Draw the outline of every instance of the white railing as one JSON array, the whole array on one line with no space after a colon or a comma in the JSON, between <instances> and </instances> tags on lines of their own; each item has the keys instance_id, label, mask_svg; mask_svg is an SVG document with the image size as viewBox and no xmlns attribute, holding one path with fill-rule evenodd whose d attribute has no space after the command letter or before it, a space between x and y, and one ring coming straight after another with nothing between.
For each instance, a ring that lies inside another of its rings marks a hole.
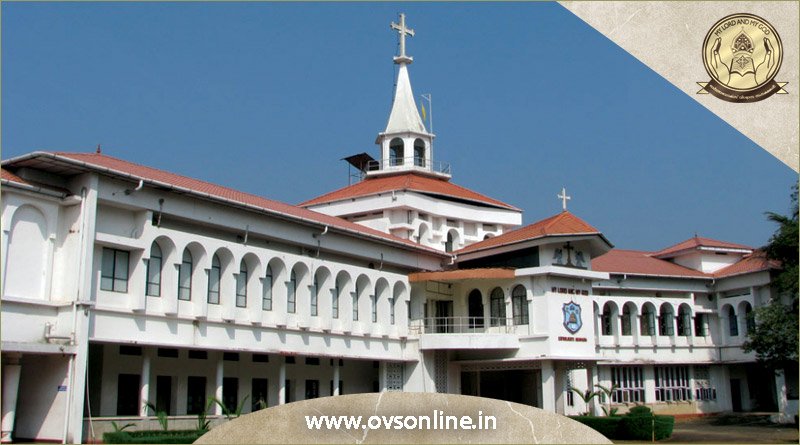
<instances>
[{"instance_id":1,"label":"white railing","mask_svg":"<svg viewBox=\"0 0 800 445\"><path fill-rule=\"evenodd\" d=\"M374 160L368 161L364 168L364 173L376 171L391 171L400 167L412 166L417 168L431 171L447 175L452 175L451 164L439 161L433 161L428 159L418 158L393 158L381 160Z\"/></svg>"},{"instance_id":2,"label":"white railing","mask_svg":"<svg viewBox=\"0 0 800 445\"><path fill-rule=\"evenodd\" d=\"M420 335L421 334L463 334L486 333L514 333L514 323L512 318L477 317L429 317L423 319L411 320L409 326L409 333Z\"/></svg>"}]
</instances>

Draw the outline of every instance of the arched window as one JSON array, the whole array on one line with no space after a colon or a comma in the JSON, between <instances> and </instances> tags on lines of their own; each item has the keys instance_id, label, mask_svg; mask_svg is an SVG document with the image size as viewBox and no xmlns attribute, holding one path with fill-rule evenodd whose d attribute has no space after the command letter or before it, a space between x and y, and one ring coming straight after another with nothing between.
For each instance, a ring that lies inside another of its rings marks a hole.
<instances>
[{"instance_id":1,"label":"arched window","mask_svg":"<svg viewBox=\"0 0 800 445\"><path fill-rule=\"evenodd\" d=\"M671 305L665 304L661 306L659 320L659 335L664 336L670 336L674 335L674 313Z\"/></svg>"},{"instance_id":2,"label":"arched window","mask_svg":"<svg viewBox=\"0 0 800 445\"><path fill-rule=\"evenodd\" d=\"M146 273L147 282L146 283L146 295L156 297L160 296L161 275L162 269L162 252L159 246L156 242L153 242L150 253L150 258L147 262Z\"/></svg>"},{"instance_id":3,"label":"arched window","mask_svg":"<svg viewBox=\"0 0 800 445\"><path fill-rule=\"evenodd\" d=\"M506 307L504 293L500 287L496 287L491 291L490 298L490 326L506 326Z\"/></svg>"},{"instance_id":4,"label":"arched window","mask_svg":"<svg viewBox=\"0 0 800 445\"><path fill-rule=\"evenodd\" d=\"M469 324L470 328L484 328L484 309L482 295L478 289L474 289L469 293L468 300L468 308Z\"/></svg>"},{"instance_id":5,"label":"arched window","mask_svg":"<svg viewBox=\"0 0 800 445\"><path fill-rule=\"evenodd\" d=\"M655 336L655 312L653 307L649 305L645 305L642 310L642 314L640 324L640 331L642 335L646 335Z\"/></svg>"},{"instance_id":6,"label":"arched window","mask_svg":"<svg viewBox=\"0 0 800 445\"><path fill-rule=\"evenodd\" d=\"M612 318L612 308L610 303L606 303L603 308L603 311L601 317L601 335L609 336L613 335Z\"/></svg>"},{"instance_id":7,"label":"arched window","mask_svg":"<svg viewBox=\"0 0 800 445\"><path fill-rule=\"evenodd\" d=\"M747 334L752 334L755 330L756 326L754 313L750 304L746 302L745 307L745 318L746 324Z\"/></svg>"},{"instance_id":8,"label":"arched window","mask_svg":"<svg viewBox=\"0 0 800 445\"><path fill-rule=\"evenodd\" d=\"M220 304L220 289L221 267L221 261L216 253L212 258L212 265L209 273L208 296L208 304Z\"/></svg>"},{"instance_id":9,"label":"arched window","mask_svg":"<svg viewBox=\"0 0 800 445\"><path fill-rule=\"evenodd\" d=\"M269 264L266 269L266 273L265 278L263 283L262 296L262 310L271 311L272 309L272 302L273 288L274 278L272 269Z\"/></svg>"},{"instance_id":10,"label":"arched window","mask_svg":"<svg viewBox=\"0 0 800 445\"><path fill-rule=\"evenodd\" d=\"M297 280L296 271L292 270L290 274L290 280L287 285L287 313L296 313L296 300Z\"/></svg>"},{"instance_id":11,"label":"arched window","mask_svg":"<svg viewBox=\"0 0 800 445\"><path fill-rule=\"evenodd\" d=\"M625 304L623 307L621 321L621 335L628 336L632 335L632 316L631 309L629 304Z\"/></svg>"},{"instance_id":12,"label":"arched window","mask_svg":"<svg viewBox=\"0 0 800 445\"><path fill-rule=\"evenodd\" d=\"M319 281L317 276L315 275L313 284L311 292L310 303L310 316L318 316L318 303L319 285Z\"/></svg>"},{"instance_id":13,"label":"arched window","mask_svg":"<svg viewBox=\"0 0 800 445\"><path fill-rule=\"evenodd\" d=\"M404 143L402 139L398 138L391 139L389 150L390 158L390 166L396 166L403 165L404 157L404 149L403 147Z\"/></svg>"},{"instance_id":14,"label":"arched window","mask_svg":"<svg viewBox=\"0 0 800 445\"><path fill-rule=\"evenodd\" d=\"M193 259L191 253L187 247L183 252L182 261L179 269L178 286L178 300L191 301L191 289L193 269Z\"/></svg>"},{"instance_id":15,"label":"arched window","mask_svg":"<svg viewBox=\"0 0 800 445\"><path fill-rule=\"evenodd\" d=\"M448 232L446 241L445 246L445 251L449 253L450 252L452 252L454 248L454 244L455 240L452 231Z\"/></svg>"},{"instance_id":16,"label":"arched window","mask_svg":"<svg viewBox=\"0 0 800 445\"><path fill-rule=\"evenodd\" d=\"M515 325L525 325L529 324L529 319L528 304L525 287L521 285L517 285L512 292L512 313Z\"/></svg>"},{"instance_id":17,"label":"arched window","mask_svg":"<svg viewBox=\"0 0 800 445\"><path fill-rule=\"evenodd\" d=\"M688 305L683 304L679 308L679 315L677 321L678 329L678 333L680 336L689 337L691 336L691 322L692 320L691 311Z\"/></svg>"},{"instance_id":18,"label":"arched window","mask_svg":"<svg viewBox=\"0 0 800 445\"><path fill-rule=\"evenodd\" d=\"M6 257L3 285L5 295L11 295L34 299L47 299L45 292L45 281L49 246L48 235L49 231L45 215L38 209L29 205L23 205L13 213L4 253ZM127 293L128 267L127 252L103 248L100 289Z\"/></svg>"},{"instance_id":19,"label":"arched window","mask_svg":"<svg viewBox=\"0 0 800 445\"><path fill-rule=\"evenodd\" d=\"M334 292L332 296L332 318L337 319L339 318L339 304L341 291L341 287L339 282L340 281L336 280L335 285Z\"/></svg>"},{"instance_id":20,"label":"arched window","mask_svg":"<svg viewBox=\"0 0 800 445\"><path fill-rule=\"evenodd\" d=\"M421 139L415 139L414 144L414 166L424 167L426 166L425 151L425 142Z\"/></svg>"},{"instance_id":21,"label":"arched window","mask_svg":"<svg viewBox=\"0 0 800 445\"><path fill-rule=\"evenodd\" d=\"M739 335L738 320L737 316L733 308L734 307L728 307L727 316L728 314L729 330L729 334L732 338Z\"/></svg>"},{"instance_id":22,"label":"arched window","mask_svg":"<svg viewBox=\"0 0 800 445\"><path fill-rule=\"evenodd\" d=\"M243 259L240 264L240 269L239 273L236 278L236 307L247 307L247 294L248 272L248 268L246 263Z\"/></svg>"}]
</instances>

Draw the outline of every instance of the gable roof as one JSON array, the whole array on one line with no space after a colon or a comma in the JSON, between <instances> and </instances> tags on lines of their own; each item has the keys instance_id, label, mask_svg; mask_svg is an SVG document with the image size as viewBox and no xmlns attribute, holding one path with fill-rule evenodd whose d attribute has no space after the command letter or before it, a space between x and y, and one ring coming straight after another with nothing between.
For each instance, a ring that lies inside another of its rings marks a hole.
<instances>
[{"instance_id":1,"label":"gable roof","mask_svg":"<svg viewBox=\"0 0 800 445\"><path fill-rule=\"evenodd\" d=\"M725 267L712 273L706 273L655 257L653 252L621 249L615 249L605 254L591 260L592 270L619 274L642 275L665 277L688 278L702 278L707 279L728 277L780 268L780 262L768 259L763 251L756 251L743 257L740 261Z\"/></svg>"},{"instance_id":2,"label":"gable roof","mask_svg":"<svg viewBox=\"0 0 800 445\"><path fill-rule=\"evenodd\" d=\"M600 231L568 211L562 211L561 213L537 222L467 246L455 252L457 254L463 254L532 240L550 236L585 235L599 235L608 245L612 246Z\"/></svg>"},{"instance_id":3,"label":"gable roof","mask_svg":"<svg viewBox=\"0 0 800 445\"><path fill-rule=\"evenodd\" d=\"M517 211L521 210L508 204L454 184L445 179L436 178L412 172L402 174L368 177L357 183L317 197L299 204L299 206L304 207L362 197L395 191L411 191L453 198L470 202L481 205L502 208Z\"/></svg>"},{"instance_id":4,"label":"gable roof","mask_svg":"<svg viewBox=\"0 0 800 445\"><path fill-rule=\"evenodd\" d=\"M646 275L668 277L701 278L707 278L709 275L699 271L667 261L653 257L652 253L643 251L620 249L614 249L605 254L591 260L592 270L611 273L629 274L636 275Z\"/></svg>"},{"instance_id":5,"label":"gable roof","mask_svg":"<svg viewBox=\"0 0 800 445\"><path fill-rule=\"evenodd\" d=\"M166 188L176 192L189 194L200 198L220 201L229 205L237 205L296 221L326 226L348 233L439 256L450 256L440 251L419 245L409 240L402 239L389 234L336 217L276 201L215 184L127 161L99 153L34 152L27 155L3 161L3 166L27 166L45 169L66 174L89 170L133 180L142 180L147 184Z\"/></svg>"},{"instance_id":6,"label":"gable roof","mask_svg":"<svg viewBox=\"0 0 800 445\"><path fill-rule=\"evenodd\" d=\"M752 252L753 248L748 246L701 237L695 236L691 238L679 243L661 250L652 254L654 257L668 257L686 251L693 250L704 247L709 248L746 250L746 253Z\"/></svg>"}]
</instances>

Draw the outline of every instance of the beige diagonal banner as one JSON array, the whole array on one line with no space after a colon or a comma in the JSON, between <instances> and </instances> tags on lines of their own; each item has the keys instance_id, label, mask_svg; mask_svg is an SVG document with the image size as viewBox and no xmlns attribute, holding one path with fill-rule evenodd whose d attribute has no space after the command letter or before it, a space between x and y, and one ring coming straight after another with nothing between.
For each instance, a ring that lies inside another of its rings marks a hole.
<instances>
[{"instance_id":1,"label":"beige diagonal banner","mask_svg":"<svg viewBox=\"0 0 800 445\"><path fill-rule=\"evenodd\" d=\"M796 171L800 170L798 151L800 124L800 93L798 48L799 32L798 15L800 11L798 2L724 2L562 1L563 6L600 32L763 148ZM783 44L783 61L774 81L788 94L775 94L761 101L748 103L734 103L721 100L710 94L698 94L698 83L709 82L709 75L705 70L702 56L704 38L714 24L724 17L738 13L749 13L762 17L775 28Z\"/></svg>"}]
</instances>

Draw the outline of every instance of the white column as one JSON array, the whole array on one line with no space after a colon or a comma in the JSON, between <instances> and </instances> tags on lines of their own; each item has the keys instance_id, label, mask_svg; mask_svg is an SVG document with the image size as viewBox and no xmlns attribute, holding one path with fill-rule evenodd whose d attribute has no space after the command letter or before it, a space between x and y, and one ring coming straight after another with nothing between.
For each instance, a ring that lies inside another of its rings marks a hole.
<instances>
[{"instance_id":1,"label":"white column","mask_svg":"<svg viewBox=\"0 0 800 445\"><path fill-rule=\"evenodd\" d=\"M218 357L216 365L215 384L215 396L218 401L222 402L223 398L224 365L223 354L222 352L218 353ZM219 416L223 414L222 407L219 403L214 403L214 414Z\"/></svg>"},{"instance_id":2,"label":"white column","mask_svg":"<svg viewBox=\"0 0 800 445\"><path fill-rule=\"evenodd\" d=\"M340 374L339 359L334 358L333 361L334 365L333 366L333 395L336 396L340 395L341 388L339 384L340 378Z\"/></svg>"},{"instance_id":3,"label":"white column","mask_svg":"<svg viewBox=\"0 0 800 445\"><path fill-rule=\"evenodd\" d=\"M285 357L280 356L281 364L280 362L278 381L278 404L280 405L285 404L286 396L286 388L285 384L286 378L286 368Z\"/></svg>"},{"instance_id":4,"label":"white column","mask_svg":"<svg viewBox=\"0 0 800 445\"><path fill-rule=\"evenodd\" d=\"M696 402L697 402L697 390L696 392L697 387L695 377L695 366L691 364L688 368L688 374L690 394L690 398Z\"/></svg>"},{"instance_id":5,"label":"white column","mask_svg":"<svg viewBox=\"0 0 800 445\"><path fill-rule=\"evenodd\" d=\"M587 386L590 391L595 391L596 386L599 382L598 376L598 372L596 364L587 364ZM598 404L598 400L596 397L591 400L587 409L591 414L596 416L600 415L601 411Z\"/></svg>"},{"instance_id":6,"label":"white column","mask_svg":"<svg viewBox=\"0 0 800 445\"><path fill-rule=\"evenodd\" d=\"M380 361L378 369L379 375L379 386L380 392L385 392L387 389L387 366L386 361Z\"/></svg>"},{"instance_id":7,"label":"white column","mask_svg":"<svg viewBox=\"0 0 800 445\"><path fill-rule=\"evenodd\" d=\"M542 409L551 412L556 412L556 388L555 386L556 382L554 366L552 361L543 361L541 368L541 382L542 404Z\"/></svg>"},{"instance_id":8,"label":"white column","mask_svg":"<svg viewBox=\"0 0 800 445\"><path fill-rule=\"evenodd\" d=\"M10 443L12 438L13 433L20 377L21 373L21 365L19 364L20 354L13 354L8 354L4 357L5 361L2 366L2 435L1 439L2 443Z\"/></svg>"},{"instance_id":9,"label":"white column","mask_svg":"<svg viewBox=\"0 0 800 445\"><path fill-rule=\"evenodd\" d=\"M143 353L140 390L140 399L139 413L140 417L147 417L149 408L145 405L150 402L150 380L151 358L151 353L152 349L148 348L145 348ZM154 416L156 413L152 413Z\"/></svg>"},{"instance_id":10,"label":"white column","mask_svg":"<svg viewBox=\"0 0 800 445\"><path fill-rule=\"evenodd\" d=\"M656 402L655 397L655 371L653 366L643 366L644 392L644 400L645 404L652 404Z\"/></svg>"}]
</instances>

